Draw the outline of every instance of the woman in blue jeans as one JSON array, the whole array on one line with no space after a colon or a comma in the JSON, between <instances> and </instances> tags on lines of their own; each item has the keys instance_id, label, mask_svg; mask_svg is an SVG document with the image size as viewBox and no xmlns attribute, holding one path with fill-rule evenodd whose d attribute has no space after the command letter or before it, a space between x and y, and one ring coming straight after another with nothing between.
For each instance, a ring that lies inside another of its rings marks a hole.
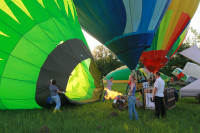
<instances>
[{"instance_id":1,"label":"woman in blue jeans","mask_svg":"<svg viewBox=\"0 0 200 133\"><path fill-rule=\"evenodd\" d=\"M138 117L137 111L136 113L135 107L136 97L135 96L136 86L134 82L135 77L133 76L135 75L131 75L130 74L129 79L131 83L129 87L128 100L129 114L129 119L133 120L132 119L132 111L134 113L135 117L136 120L140 119Z\"/></svg>"}]
</instances>

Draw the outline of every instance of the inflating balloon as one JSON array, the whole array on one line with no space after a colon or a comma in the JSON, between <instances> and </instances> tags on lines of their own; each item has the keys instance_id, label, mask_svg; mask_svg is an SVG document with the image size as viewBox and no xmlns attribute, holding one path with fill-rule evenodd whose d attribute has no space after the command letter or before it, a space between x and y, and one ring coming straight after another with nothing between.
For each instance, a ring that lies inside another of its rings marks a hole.
<instances>
[{"instance_id":1,"label":"inflating balloon","mask_svg":"<svg viewBox=\"0 0 200 133\"><path fill-rule=\"evenodd\" d=\"M154 37L151 47L146 50L142 54L140 58L140 59L147 69L152 72L156 72L157 71L167 63L172 56L178 49L181 45L186 35L188 30L187 27L195 12L198 6L200 0L173 0L170 5L159 27L155 36Z\"/></svg>"},{"instance_id":2,"label":"inflating balloon","mask_svg":"<svg viewBox=\"0 0 200 133\"><path fill-rule=\"evenodd\" d=\"M142 53L146 48L151 46L152 41L158 27L171 1L172 0L74 0L75 5L77 10L79 20L81 25L87 32L93 36L107 47L116 54L119 59L132 70L134 70Z\"/></svg>"},{"instance_id":3,"label":"inflating balloon","mask_svg":"<svg viewBox=\"0 0 200 133\"><path fill-rule=\"evenodd\" d=\"M93 61L92 56L81 30L80 25L77 18L77 14L72 0L4 0L0 0L0 78L0 109L31 109L35 108L48 107L47 99L50 95L48 85L51 79L57 79L57 85L61 91L67 91L66 96L71 102L84 103L95 101L100 99L103 88L100 83L101 75L96 65ZM62 103L66 102L66 97L61 97Z\"/></svg>"},{"instance_id":4,"label":"inflating balloon","mask_svg":"<svg viewBox=\"0 0 200 133\"><path fill-rule=\"evenodd\" d=\"M148 81L151 77L152 79L153 73L151 73L145 68L139 68L137 72L135 70L131 71L130 69L125 66L123 66L116 69L117 70L112 71L105 76L107 77L105 78L110 79L110 77L114 77L114 78L113 82L116 83L128 83L129 81L129 75L134 74L135 76L136 79L139 75L139 79L140 77L145 78L146 78ZM172 78L170 77L162 73L161 72L161 77L165 82L170 81L174 78Z\"/></svg>"}]
</instances>

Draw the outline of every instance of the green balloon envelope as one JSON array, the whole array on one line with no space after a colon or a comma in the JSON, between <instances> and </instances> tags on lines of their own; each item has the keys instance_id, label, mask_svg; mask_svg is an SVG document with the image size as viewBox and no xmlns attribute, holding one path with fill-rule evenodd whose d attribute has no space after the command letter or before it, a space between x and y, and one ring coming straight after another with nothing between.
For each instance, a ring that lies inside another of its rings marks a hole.
<instances>
[{"instance_id":1,"label":"green balloon envelope","mask_svg":"<svg viewBox=\"0 0 200 133\"><path fill-rule=\"evenodd\" d=\"M49 105L46 101L50 94L48 86L50 79L57 79L57 85L61 91L67 91L66 95L60 95L62 104L69 100L75 103L84 103L93 102L99 100L103 90L103 87L100 82L101 74L93 60L92 56L86 41L83 35L79 24L75 7L72 0L56 0L52 1L46 0L16 0L14 1L8 0L2 2L0 8L0 77L0 109L31 109L36 108L49 107Z\"/></svg>"}]
</instances>

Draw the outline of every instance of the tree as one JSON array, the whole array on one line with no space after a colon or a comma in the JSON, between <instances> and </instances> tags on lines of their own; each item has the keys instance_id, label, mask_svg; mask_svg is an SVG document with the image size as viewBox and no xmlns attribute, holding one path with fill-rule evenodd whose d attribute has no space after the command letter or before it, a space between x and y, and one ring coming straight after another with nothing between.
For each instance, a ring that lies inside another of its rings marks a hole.
<instances>
[{"instance_id":1,"label":"tree","mask_svg":"<svg viewBox=\"0 0 200 133\"><path fill-rule=\"evenodd\" d=\"M102 74L102 75L106 75L110 72L116 69L121 66L123 66L123 63L119 61L114 53L109 50L109 49L102 45L97 45L99 46L96 46L94 50L92 52L94 59L99 69Z\"/></svg>"},{"instance_id":2,"label":"tree","mask_svg":"<svg viewBox=\"0 0 200 133\"><path fill-rule=\"evenodd\" d=\"M165 66L160 69L161 72L169 76L173 77L175 75L172 75L172 71L176 68L180 68L183 69L187 62L193 62L180 54L178 53L184 50L190 48L188 47L192 47L188 44L190 43L183 43L177 52L169 61Z\"/></svg>"},{"instance_id":3,"label":"tree","mask_svg":"<svg viewBox=\"0 0 200 133\"><path fill-rule=\"evenodd\" d=\"M188 35L189 34L185 40L185 42L190 44L192 46L200 44L200 34L199 30L195 29L192 27L189 29Z\"/></svg>"},{"instance_id":4,"label":"tree","mask_svg":"<svg viewBox=\"0 0 200 133\"><path fill-rule=\"evenodd\" d=\"M200 33L197 31L199 30L197 30L192 27L190 29L193 35L192 44L193 45L198 45L196 44L200 43Z\"/></svg>"},{"instance_id":5,"label":"tree","mask_svg":"<svg viewBox=\"0 0 200 133\"><path fill-rule=\"evenodd\" d=\"M183 69L187 62L192 62L194 61L190 60L183 56L178 53L194 45L198 45L196 44L200 43L200 32L197 30L191 27L190 30L191 32L190 36L188 36L184 43L181 46L177 52L169 61L160 71L165 74L172 77L173 76L175 75L172 75L172 71L176 68L180 68Z\"/></svg>"}]
</instances>

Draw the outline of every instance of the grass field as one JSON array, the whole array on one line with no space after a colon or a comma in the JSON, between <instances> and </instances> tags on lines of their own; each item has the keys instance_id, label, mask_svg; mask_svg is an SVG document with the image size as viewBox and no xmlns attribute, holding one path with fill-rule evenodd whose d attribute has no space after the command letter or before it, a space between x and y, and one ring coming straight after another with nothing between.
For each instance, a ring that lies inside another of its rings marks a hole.
<instances>
[{"instance_id":1,"label":"grass field","mask_svg":"<svg viewBox=\"0 0 200 133\"><path fill-rule=\"evenodd\" d=\"M77 132L96 133L100 132L111 133L134 132L164 133L189 132L191 133L196 132L200 132L200 106L195 98L182 98L176 103L177 107L167 112L167 117L163 119L158 120L154 118L154 110L144 110L141 108L136 108L140 120L138 121L135 120L131 121L128 118L128 111L121 111L112 109L112 101L107 100L104 102L98 102L82 105L74 105L72 104L61 107L62 113L52 114L53 108L48 109L26 110L16 110L0 111L0 133L34 133L41 132L45 130L54 133L70 133ZM116 84L112 87L116 90L120 92L125 92L126 84Z\"/></svg>"}]
</instances>

